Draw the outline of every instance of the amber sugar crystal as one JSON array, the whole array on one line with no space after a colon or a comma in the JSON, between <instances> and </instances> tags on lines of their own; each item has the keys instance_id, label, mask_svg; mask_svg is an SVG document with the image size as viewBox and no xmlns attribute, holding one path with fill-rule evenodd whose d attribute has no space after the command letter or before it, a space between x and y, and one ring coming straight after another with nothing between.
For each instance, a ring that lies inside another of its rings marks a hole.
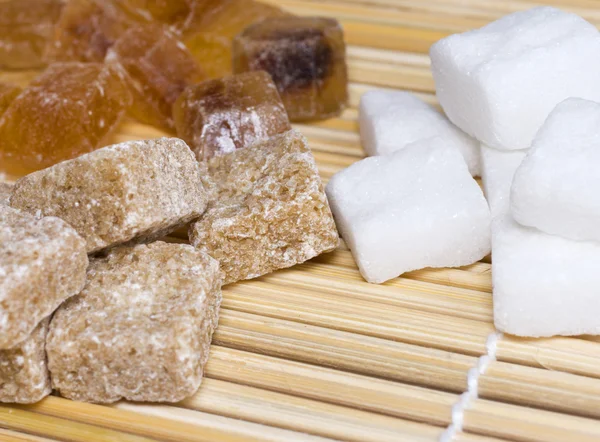
<instances>
[{"instance_id":1,"label":"amber sugar crystal","mask_svg":"<svg viewBox=\"0 0 600 442\"><path fill-rule=\"evenodd\" d=\"M234 36L250 25L270 17L282 17L288 14L278 7L269 5L252 0L229 0L215 1L208 0L200 11L196 13L196 22L185 34L184 42L194 56L204 68L209 78L218 78L232 73L232 43Z\"/></svg>"},{"instance_id":2,"label":"amber sugar crystal","mask_svg":"<svg viewBox=\"0 0 600 442\"><path fill-rule=\"evenodd\" d=\"M64 61L75 61L102 62L108 50L126 30L143 22L141 17L129 14L112 0L69 0L61 15L56 27L53 40L49 48L47 58L49 62Z\"/></svg>"},{"instance_id":3,"label":"amber sugar crystal","mask_svg":"<svg viewBox=\"0 0 600 442\"><path fill-rule=\"evenodd\" d=\"M7 110L9 106L14 100L22 91L20 87L12 84L0 83L0 117Z\"/></svg>"},{"instance_id":4,"label":"amber sugar crystal","mask_svg":"<svg viewBox=\"0 0 600 442\"><path fill-rule=\"evenodd\" d=\"M175 33L163 26L157 25L147 25L129 30L109 51L105 61L109 64L122 65L127 72L134 99L131 114L140 121L168 129L174 128L172 113L173 105L183 90L188 86L202 81L206 79L204 72Z\"/></svg>"},{"instance_id":5,"label":"amber sugar crystal","mask_svg":"<svg viewBox=\"0 0 600 442\"><path fill-rule=\"evenodd\" d=\"M149 22L154 21L172 26L177 30L184 29L188 23L192 18L197 7L205 3L211 3L206 0L113 0L130 14L139 16Z\"/></svg>"},{"instance_id":6,"label":"amber sugar crystal","mask_svg":"<svg viewBox=\"0 0 600 442\"><path fill-rule=\"evenodd\" d=\"M264 20L249 27L235 38L233 46L234 72L261 70L268 71L277 86L291 121L323 119L338 115L346 107L348 98L347 83L347 70L345 56L345 46L342 28L336 20L327 18L293 17Z\"/></svg>"},{"instance_id":7,"label":"amber sugar crystal","mask_svg":"<svg viewBox=\"0 0 600 442\"><path fill-rule=\"evenodd\" d=\"M173 113L178 136L186 141L200 161L209 159L217 155L223 155L248 146L258 141L291 129L286 111L271 77L266 72L256 71L207 81L187 88L181 95L175 104Z\"/></svg>"},{"instance_id":8,"label":"amber sugar crystal","mask_svg":"<svg viewBox=\"0 0 600 442\"><path fill-rule=\"evenodd\" d=\"M204 215L190 227L190 240L193 245L219 261L225 284L256 277L301 263L322 253L335 249L338 244L338 234L313 156L304 137L296 131L292 130L230 154L212 158L207 164L214 187L213 199Z\"/></svg>"},{"instance_id":9,"label":"amber sugar crystal","mask_svg":"<svg viewBox=\"0 0 600 442\"><path fill-rule=\"evenodd\" d=\"M45 53L52 38L55 24L58 20L64 5L64 0L9 0L0 2L0 68L17 69L37 68L43 66Z\"/></svg>"},{"instance_id":10,"label":"amber sugar crystal","mask_svg":"<svg viewBox=\"0 0 600 442\"><path fill-rule=\"evenodd\" d=\"M40 169L94 150L99 147L116 126L131 103L131 97L124 78L125 74L116 67L92 63L58 63L51 66L15 99L0 118L0 172L18 176Z\"/></svg>"}]
</instances>

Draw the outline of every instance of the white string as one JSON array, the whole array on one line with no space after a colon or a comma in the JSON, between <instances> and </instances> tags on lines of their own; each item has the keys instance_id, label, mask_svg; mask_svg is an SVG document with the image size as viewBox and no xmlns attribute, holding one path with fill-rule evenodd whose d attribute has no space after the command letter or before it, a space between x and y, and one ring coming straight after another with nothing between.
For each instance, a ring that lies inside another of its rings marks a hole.
<instances>
[{"instance_id":1,"label":"white string","mask_svg":"<svg viewBox=\"0 0 600 442\"><path fill-rule=\"evenodd\" d=\"M465 411L469 408L471 401L478 398L478 385L480 377L484 374L492 361L496 360L496 356L498 343L502 337L502 333L494 332L489 335L486 342L486 354L478 358L476 365L469 370L467 376L467 391L461 394L458 401L453 405L451 415L451 423L442 434L440 437L440 442L449 442L453 441L456 435L463 430L464 418Z\"/></svg>"}]
</instances>

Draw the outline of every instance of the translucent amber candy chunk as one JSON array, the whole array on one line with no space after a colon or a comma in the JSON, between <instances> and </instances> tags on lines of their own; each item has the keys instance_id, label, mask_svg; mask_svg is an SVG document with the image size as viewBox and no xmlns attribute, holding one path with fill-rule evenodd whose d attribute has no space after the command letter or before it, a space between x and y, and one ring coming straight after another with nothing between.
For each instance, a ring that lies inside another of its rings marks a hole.
<instances>
[{"instance_id":1,"label":"translucent amber candy chunk","mask_svg":"<svg viewBox=\"0 0 600 442\"><path fill-rule=\"evenodd\" d=\"M70 0L61 15L56 27L54 38L49 48L47 58L49 62L64 61L79 61L100 62L104 60L107 51L128 28L137 26L141 21L141 17L128 14L111 0Z\"/></svg>"},{"instance_id":2,"label":"translucent amber candy chunk","mask_svg":"<svg viewBox=\"0 0 600 442\"><path fill-rule=\"evenodd\" d=\"M338 22L334 19L303 17L288 17L266 20L249 27L235 38L233 49L234 69L236 73L252 70L264 70L271 74L285 105L291 121L298 121L328 118L339 114L345 107L348 99L347 84L347 73L343 32Z\"/></svg>"},{"instance_id":3,"label":"translucent amber candy chunk","mask_svg":"<svg viewBox=\"0 0 600 442\"><path fill-rule=\"evenodd\" d=\"M0 2L0 68L18 69L35 68L44 65L43 59L49 42L53 35L54 26L59 17L64 4L63 0L9 0Z\"/></svg>"},{"instance_id":4,"label":"translucent amber candy chunk","mask_svg":"<svg viewBox=\"0 0 600 442\"><path fill-rule=\"evenodd\" d=\"M163 26L155 25L147 25L129 30L109 51L106 60L108 64L119 64L124 67L128 74L132 88L134 100L131 112L134 117L143 122L169 129L174 127L172 112L173 105L183 90L188 86L205 80L206 76L196 61L174 33Z\"/></svg>"},{"instance_id":5,"label":"translucent amber candy chunk","mask_svg":"<svg viewBox=\"0 0 600 442\"><path fill-rule=\"evenodd\" d=\"M252 0L224 0L220 1L208 0L199 12L196 12L195 23L186 34L184 42L203 67L210 78L218 78L230 74L232 70L232 42L234 37L248 26L267 18L289 15L279 8ZM191 32L197 28L199 32Z\"/></svg>"},{"instance_id":6,"label":"translucent amber candy chunk","mask_svg":"<svg viewBox=\"0 0 600 442\"><path fill-rule=\"evenodd\" d=\"M0 117L7 110L9 106L16 97L22 92L21 88L15 85L3 83L0 83Z\"/></svg>"},{"instance_id":7,"label":"translucent amber candy chunk","mask_svg":"<svg viewBox=\"0 0 600 442\"><path fill-rule=\"evenodd\" d=\"M186 141L195 153L199 161L210 159L214 156L230 153L238 149L246 147L258 141L291 129L286 111L273 82L267 72L257 71L208 81L188 88L181 94L174 107L174 117L178 136Z\"/></svg>"},{"instance_id":8,"label":"translucent amber candy chunk","mask_svg":"<svg viewBox=\"0 0 600 442\"><path fill-rule=\"evenodd\" d=\"M13 101L0 119L0 172L18 176L40 169L94 150L99 147L116 126L131 103L131 97L122 71L115 67L92 63L61 63L52 65Z\"/></svg>"},{"instance_id":9,"label":"translucent amber candy chunk","mask_svg":"<svg viewBox=\"0 0 600 442\"><path fill-rule=\"evenodd\" d=\"M114 0L116 4L120 5L123 9L127 10L130 14L139 16L147 21L155 21L172 26L179 30L185 28L193 16L195 9L205 3L211 3L206 0Z\"/></svg>"}]
</instances>

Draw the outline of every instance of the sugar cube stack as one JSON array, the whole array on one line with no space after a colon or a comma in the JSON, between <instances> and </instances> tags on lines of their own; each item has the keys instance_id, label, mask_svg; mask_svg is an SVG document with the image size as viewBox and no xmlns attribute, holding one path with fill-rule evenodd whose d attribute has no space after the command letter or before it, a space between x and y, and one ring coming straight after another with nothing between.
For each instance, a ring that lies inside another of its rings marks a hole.
<instances>
[{"instance_id":1,"label":"sugar cube stack","mask_svg":"<svg viewBox=\"0 0 600 442\"><path fill-rule=\"evenodd\" d=\"M465 132L491 147L510 150L529 148L536 133L552 109L560 102L570 97L578 97L598 101L600 97L600 57L600 34L594 26L578 16L552 7L539 7L526 11L516 12L479 29L447 37L434 44L430 51L433 75L439 101L450 120Z\"/></svg>"},{"instance_id":2,"label":"sugar cube stack","mask_svg":"<svg viewBox=\"0 0 600 442\"><path fill-rule=\"evenodd\" d=\"M522 225L534 227L544 232L563 236L570 239L600 241L600 176L598 169L600 162L600 104L582 99L570 98L559 104L552 112L535 138L531 149L515 174L511 195L511 208L514 219Z\"/></svg>"},{"instance_id":3,"label":"sugar cube stack","mask_svg":"<svg viewBox=\"0 0 600 442\"><path fill-rule=\"evenodd\" d=\"M350 248L364 278L371 283L381 283L409 271L426 267L450 267L470 264L484 257L490 250L490 212L479 186L472 178L459 150L450 148L440 137L414 143L390 155L367 158L334 175L326 189L339 230Z\"/></svg>"},{"instance_id":4,"label":"sugar cube stack","mask_svg":"<svg viewBox=\"0 0 600 442\"><path fill-rule=\"evenodd\" d=\"M442 137L449 148L457 148L462 154L471 174L475 176L480 175L480 160L479 143L456 127L444 116L433 107L409 92L395 91L374 90L366 93L361 97L359 108L359 123L362 147L369 156L390 154L405 147L411 143L434 137Z\"/></svg>"}]
</instances>

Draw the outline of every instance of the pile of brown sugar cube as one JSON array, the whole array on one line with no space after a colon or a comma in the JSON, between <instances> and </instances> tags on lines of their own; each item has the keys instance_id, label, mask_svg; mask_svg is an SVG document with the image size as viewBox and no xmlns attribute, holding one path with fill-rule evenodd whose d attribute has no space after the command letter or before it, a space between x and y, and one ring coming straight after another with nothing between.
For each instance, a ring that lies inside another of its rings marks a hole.
<instances>
[{"instance_id":1,"label":"pile of brown sugar cube","mask_svg":"<svg viewBox=\"0 0 600 442\"><path fill-rule=\"evenodd\" d=\"M13 185L0 183L0 402L35 403L52 392L76 400L110 404L121 399L175 403L195 393L200 385L213 333L218 323L222 286L290 267L337 248L339 237L314 158L305 138L291 127L290 122L327 118L339 114L348 102L344 38L339 24L332 19L295 17L275 7L248 0L175 0L163 3L141 0L11 0L0 3L0 69L45 68L26 88L0 83L0 174L18 178ZM177 136L107 145L106 141L126 117L151 124ZM188 225L190 244L169 243L160 239Z\"/></svg>"}]
</instances>

